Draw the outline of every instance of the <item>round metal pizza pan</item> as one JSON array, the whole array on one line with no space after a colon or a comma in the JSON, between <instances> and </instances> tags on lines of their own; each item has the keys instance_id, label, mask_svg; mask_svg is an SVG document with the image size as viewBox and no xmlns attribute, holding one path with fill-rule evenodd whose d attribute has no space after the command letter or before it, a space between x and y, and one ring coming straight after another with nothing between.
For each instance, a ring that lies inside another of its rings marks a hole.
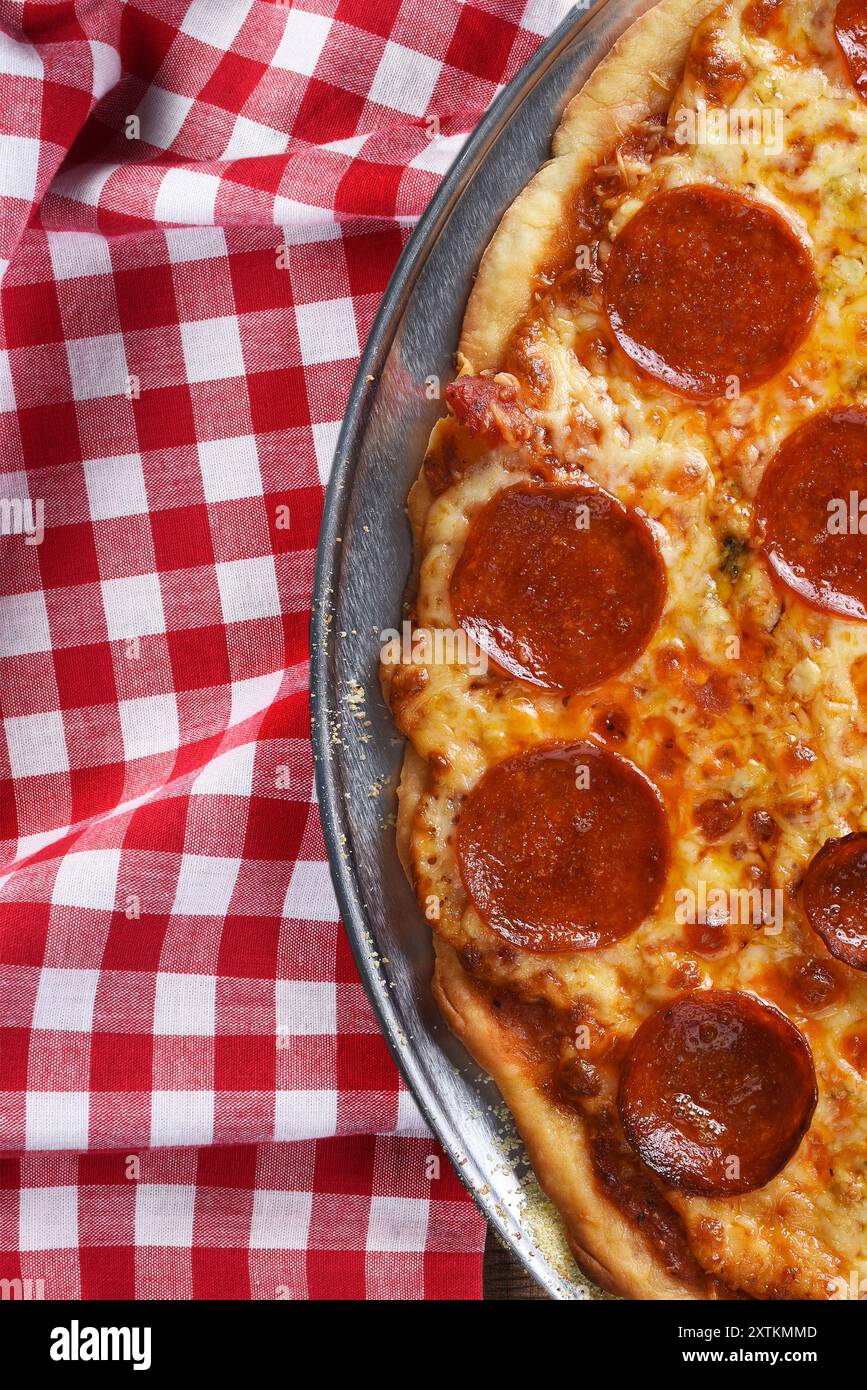
<instances>
[{"instance_id":1,"label":"round metal pizza pan","mask_svg":"<svg viewBox=\"0 0 867 1390\"><path fill-rule=\"evenodd\" d=\"M650 0L601 0L591 8L575 8L497 100L463 148L406 246L375 321L354 383L330 475L317 557L311 629L311 692L316 785L336 894L360 973L392 1053L425 1118L493 1227L552 1298L569 1300L600 1296L570 1260L556 1222L539 1194L496 1089L443 1024L430 990L433 954L429 930L400 867L394 836L395 789L404 747L380 694L377 672L381 628L399 627L403 594L411 564L411 539L405 513L406 495L419 470L429 430L444 408L431 385L450 381L461 320L478 261L503 212L549 155L551 138L564 105L631 21L650 7Z\"/></svg>"}]
</instances>

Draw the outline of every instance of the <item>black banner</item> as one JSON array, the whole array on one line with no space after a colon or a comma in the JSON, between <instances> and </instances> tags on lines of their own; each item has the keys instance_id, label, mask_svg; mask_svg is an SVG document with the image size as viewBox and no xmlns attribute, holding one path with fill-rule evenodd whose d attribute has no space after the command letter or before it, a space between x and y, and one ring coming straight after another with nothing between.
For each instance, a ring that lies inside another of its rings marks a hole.
<instances>
[{"instance_id":1,"label":"black banner","mask_svg":"<svg viewBox=\"0 0 867 1390\"><path fill-rule=\"evenodd\" d=\"M552 1344L559 1364L568 1356L579 1378L607 1363L612 1371L642 1374L675 1371L701 1379L710 1366L737 1374L742 1367L760 1367L771 1376L796 1366L826 1375L857 1363L863 1341L864 1313L856 1299L824 1303L782 1302L659 1303L612 1301L560 1305L535 1302L521 1310L498 1303L436 1305L268 1303L98 1303L0 1302L0 1329L26 1370L62 1382L70 1376L99 1376L102 1369L136 1378L181 1373L248 1376L271 1370L291 1381L299 1371L310 1378L309 1360L320 1360L323 1375L331 1377L345 1364L353 1373L370 1352L404 1376L412 1375L416 1355L400 1351L408 1314L430 1323L448 1375L450 1337L465 1373L468 1352L483 1367L507 1366L517 1343L531 1360L538 1356L536 1378L542 1381L552 1368Z\"/></svg>"}]
</instances>

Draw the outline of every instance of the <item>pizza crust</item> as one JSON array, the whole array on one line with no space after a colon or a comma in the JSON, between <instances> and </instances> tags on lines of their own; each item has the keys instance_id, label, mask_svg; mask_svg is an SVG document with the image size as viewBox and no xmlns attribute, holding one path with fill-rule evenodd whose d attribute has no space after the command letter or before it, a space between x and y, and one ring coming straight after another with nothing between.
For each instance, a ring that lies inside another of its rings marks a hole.
<instances>
[{"instance_id":1,"label":"pizza crust","mask_svg":"<svg viewBox=\"0 0 867 1390\"><path fill-rule=\"evenodd\" d=\"M562 1217L571 1249L584 1272L606 1291L635 1299L682 1301L704 1298L703 1292L670 1275L662 1260L631 1223L599 1189L587 1138L579 1117L557 1105L538 1089L507 1027L502 1024L484 992L460 964L454 949L437 937L434 992L447 1023L481 1067L493 1077L518 1126L538 1180Z\"/></svg>"},{"instance_id":2,"label":"pizza crust","mask_svg":"<svg viewBox=\"0 0 867 1390\"><path fill-rule=\"evenodd\" d=\"M552 141L554 158L541 169L507 210L483 256L465 314L458 353L460 371L474 373L499 370L514 329L530 306L535 276L545 264L553 237L563 223L571 196L624 132L667 107L681 76L695 28L708 15L721 8L718 0L662 0L626 30L567 107Z\"/></svg>"},{"instance_id":3,"label":"pizza crust","mask_svg":"<svg viewBox=\"0 0 867 1390\"><path fill-rule=\"evenodd\" d=\"M409 882L414 888L411 864L411 847L413 823L417 807L426 789L428 781L428 769L425 761L407 741L397 793L398 808L396 822L396 841L399 859Z\"/></svg>"}]
</instances>

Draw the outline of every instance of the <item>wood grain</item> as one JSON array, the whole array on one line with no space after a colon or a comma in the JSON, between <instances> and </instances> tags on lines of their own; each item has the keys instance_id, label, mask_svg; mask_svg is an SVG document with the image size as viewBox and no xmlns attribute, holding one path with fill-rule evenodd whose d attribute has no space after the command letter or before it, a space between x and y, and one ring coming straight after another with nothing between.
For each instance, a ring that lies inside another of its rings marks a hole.
<instances>
[{"instance_id":1,"label":"wood grain","mask_svg":"<svg viewBox=\"0 0 867 1390\"><path fill-rule=\"evenodd\" d=\"M483 1272L483 1300L488 1301L524 1301L547 1300L547 1295L526 1272L514 1255L500 1240L493 1230L489 1228L487 1233Z\"/></svg>"}]
</instances>

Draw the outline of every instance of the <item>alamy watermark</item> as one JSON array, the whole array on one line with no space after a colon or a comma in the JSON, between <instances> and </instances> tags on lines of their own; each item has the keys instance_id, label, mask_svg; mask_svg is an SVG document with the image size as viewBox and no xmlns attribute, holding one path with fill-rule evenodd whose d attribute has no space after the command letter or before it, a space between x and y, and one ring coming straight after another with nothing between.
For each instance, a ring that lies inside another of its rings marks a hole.
<instances>
[{"instance_id":1,"label":"alamy watermark","mask_svg":"<svg viewBox=\"0 0 867 1390\"><path fill-rule=\"evenodd\" d=\"M783 149L784 114L782 108L765 106L734 108L708 108L705 102L699 102L696 109L682 107L675 113L674 136L676 144L693 146L757 146L778 151Z\"/></svg>"},{"instance_id":2,"label":"alamy watermark","mask_svg":"<svg viewBox=\"0 0 867 1390\"><path fill-rule=\"evenodd\" d=\"M25 536L24 544L36 546L43 542L45 531L45 499L15 498L2 497L0 501L0 536Z\"/></svg>"},{"instance_id":3,"label":"alamy watermark","mask_svg":"<svg viewBox=\"0 0 867 1390\"><path fill-rule=\"evenodd\" d=\"M0 1283L0 1301L45 1301L45 1283L43 1279L19 1278L1 1278Z\"/></svg>"},{"instance_id":4,"label":"alamy watermark","mask_svg":"<svg viewBox=\"0 0 867 1390\"><path fill-rule=\"evenodd\" d=\"M74 1318L68 1326L60 1325L52 1329L49 1355L51 1360L57 1362L127 1362L132 1364L133 1371L148 1370L151 1366L152 1329L148 1326L84 1326Z\"/></svg>"},{"instance_id":5,"label":"alamy watermark","mask_svg":"<svg viewBox=\"0 0 867 1390\"><path fill-rule=\"evenodd\" d=\"M465 665L472 676L486 675L488 668L488 656L463 629L413 627L411 622L404 620L399 631L395 628L383 629L379 635L382 646L381 660L384 665L393 666L399 665L442 666Z\"/></svg>"},{"instance_id":6,"label":"alamy watermark","mask_svg":"<svg viewBox=\"0 0 867 1390\"><path fill-rule=\"evenodd\" d=\"M783 908L784 896L782 890L754 887L749 889L727 888L709 886L705 881L699 881L697 889L681 888L675 892L675 920L680 924L721 926L725 924L762 926L766 935L779 935L783 928Z\"/></svg>"},{"instance_id":7,"label":"alamy watermark","mask_svg":"<svg viewBox=\"0 0 867 1390\"><path fill-rule=\"evenodd\" d=\"M863 497L855 490L850 490L847 498L837 497L829 499L827 506L828 517L827 530L830 535L867 535L867 497Z\"/></svg>"}]
</instances>

